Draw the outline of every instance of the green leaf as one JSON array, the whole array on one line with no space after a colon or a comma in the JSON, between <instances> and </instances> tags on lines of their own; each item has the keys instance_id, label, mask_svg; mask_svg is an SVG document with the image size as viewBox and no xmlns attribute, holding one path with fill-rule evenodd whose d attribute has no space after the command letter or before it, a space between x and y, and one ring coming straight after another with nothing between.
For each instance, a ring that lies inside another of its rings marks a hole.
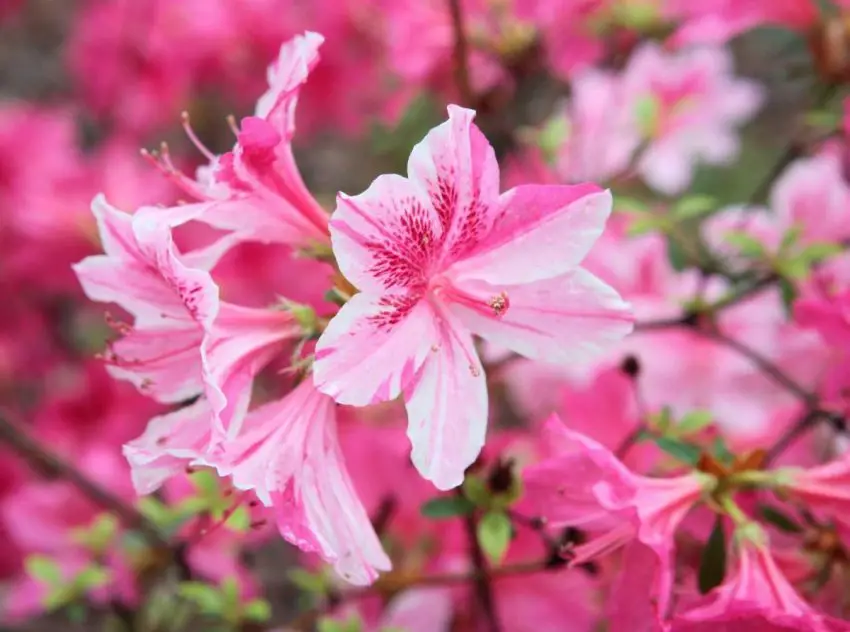
<instances>
[{"instance_id":1,"label":"green leaf","mask_svg":"<svg viewBox=\"0 0 850 632\"><path fill-rule=\"evenodd\" d=\"M711 452L712 455L723 464L730 464L734 462L735 456L727 447L723 438L721 437L716 437L712 443Z\"/></svg>"},{"instance_id":2,"label":"green leaf","mask_svg":"<svg viewBox=\"0 0 850 632\"><path fill-rule=\"evenodd\" d=\"M245 505L241 505L234 510L225 523L225 526L231 530L244 533L250 530L251 520L250 513Z\"/></svg>"},{"instance_id":3,"label":"green leaf","mask_svg":"<svg viewBox=\"0 0 850 632\"><path fill-rule=\"evenodd\" d=\"M485 508L489 507L492 495L487 483L481 478L475 475L470 474L465 477L462 487L463 492L466 498L475 506Z\"/></svg>"},{"instance_id":4,"label":"green leaf","mask_svg":"<svg viewBox=\"0 0 850 632\"><path fill-rule=\"evenodd\" d=\"M701 594L705 594L721 584L725 576L726 562L726 539L723 527L723 516L717 516L713 529L703 549L698 576L698 586Z\"/></svg>"},{"instance_id":5,"label":"green leaf","mask_svg":"<svg viewBox=\"0 0 850 632\"><path fill-rule=\"evenodd\" d=\"M27 574L31 577L47 585L54 586L62 583L63 579L60 567L52 558L44 555L33 554L26 557L24 564Z\"/></svg>"},{"instance_id":6,"label":"green leaf","mask_svg":"<svg viewBox=\"0 0 850 632\"><path fill-rule=\"evenodd\" d=\"M342 621L325 617L321 619L317 622L317 628L318 632L361 632L363 626L361 620L356 614L349 618L348 620Z\"/></svg>"},{"instance_id":7,"label":"green leaf","mask_svg":"<svg viewBox=\"0 0 850 632\"><path fill-rule=\"evenodd\" d=\"M325 576L321 573L313 573L300 568L295 568L288 571L287 575L290 582L302 590L308 593L322 595L327 591L327 582Z\"/></svg>"},{"instance_id":8,"label":"green leaf","mask_svg":"<svg viewBox=\"0 0 850 632\"><path fill-rule=\"evenodd\" d=\"M100 587L108 583L111 578L111 573L107 568L97 565L92 565L79 572L73 582L79 593L84 593L94 588Z\"/></svg>"},{"instance_id":9,"label":"green leaf","mask_svg":"<svg viewBox=\"0 0 850 632\"><path fill-rule=\"evenodd\" d=\"M651 212L647 203L639 199L620 195L615 195L613 203L613 211L631 215L645 215Z\"/></svg>"},{"instance_id":10,"label":"green leaf","mask_svg":"<svg viewBox=\"0 0 850 632\"><path fill-rule=\"evenodd\" d=\"M655 216L643 216L636 219L629 224L627 228L627 235L631 237L636 237L659 230L663 224L663 219Z\"/></svg>"},{"instance_id":11,"label":"green leaf","mask_svg":"<svg viewBox=\"0 0 850 632\"><path fill-rule=\"evenodd\" d=\"M753 236L744 232L736 231L725 234L725 241L739 251L741 255L751 258L762 258L767 253L764 245Z\"/></svg>"},{"instance_id":12,"label":"green leaf","mask_svg":"<svg viewBox=\"0 0 850 632\"><path fill-rule=\"evenodd\" d=\"M244 618L251 621L258 622L264 622L269 620L271 616L271 608L269 603L263 599L254 599L247 604L243 610Z\"/></svg>"},{"instance_id":13,"label":"green leaf","mask_svg":"<svg viewBox=\"0 0 850 632\"><path fill-rule=\"evenodd\" d=\"M137 503L138 508L141 513L161 528L166 528L174 521L174 513L168 506L153 496L146 496L139 499Z\"/></svg>"},{"instance_id":14,"label":"green leaf","mask_svg":"<svg viewBox=\"0 0 850 632\"><path fill-rule=\"evenodd\" d=\"M500 564L506 554L512 535L512 527L510 519L506 514L501 512L491 511L483 516L477 527L477 539L482 550L493 564Z\"/></svg>"},{"instance_id":15,"label":"green leaf","mask_svg":"<svg viewBox=\"0 0 850 632\"><path fill-rule=\"evenodd\" d=\"M656 414L650 414L649 419L649 424L651 428L662 434L666 433L671 428L673 420L672 417L672 412L669 406L665 406ZM648 438L655 439L655 434L650 432Z\"/></svg>"},{"instance_id":16,"label":"green leaf","mask_svg":"<svg viewBox=\"0 0 850 632\"><path fill-rule=\"evenodd\" d=\"M779 252L783 253L789 250L792 246L798 242L800 237L802 234L802 227L798 225L794 225L786 231L786 232L783 236L779 246Z\"/></svg>"},{"instance_id":17,"label":"green leaf","mask_svg":"<svg viewBox=\"0 0 850 632\"><path fill-rule=\"evenodd\" d=\"M635 106L634 113L639 129L645 137L650 137L654 136L657 130L658 121L660 106L658 99L652 96L646 96L639 99Z\"/></svg>"},{"instance_id":18,"label":"green leaf","mask_svg":"<svg viewBox=\"0 0 850 632\"><path fill-rule=\"evenodd\" d=\"M223 596L216 587L197 581L189 581L180 583L178 591L181 597L188 601L192 602L203 614L216 615L220 614L223 610L224 604Z\"/></svg>"},{"instance_id":19,"label":"green leaf","mask_svg":"<svg viewBox=\"0 0 850 632\"><path fill-rule=\"evenodd\" d=\"M817 242L808 245L800 252L799 256L810 264L819 262L823 260L841 253L843 249L841 245L836 243L821 242Z\"/></svg>"},{"instance_id":20,"label":"green leaf","mask_svg":"<svg viewBox=\"0 0 850 632\"><path fill-rule=\"evenodd\" d=\"M51 611L61 608L72 602L77 596L71 583L54 587L43 599L42 603L46 610Z\"/></svg>"},{"instance_id":21,"label":"green leaf","mask_svg":"<svg viewBox=\"0 0 850 632\"><path fill-rule=\"evenodd\" d=\"M652 438L659 448L679 461L689 465L695 465L698 463L702 450L698 447L678 440L670 437L662 436Z\"/></svg>"},{"instance_id":22,"label":"green leaf","mask_svg":"<svg viewBox=\"0 0 850 632\"><path fill-rule=\"evenodd\" d=\"M783 278L779 280L778 284L779 286L783 305L786 317L790 318L793 311L793 304L797 297L797 290L794 284L786 279Z\"/></svg>"},{"instance_id":23,"label":"green leaf","mask_svg":"<svg viewBox=\"0 0 850 632\"><path fill-rule=\"evenodd\" d=\"M785 513L777 508L767 505L759 505L759 512L764 520L782 531L789 533L803 533L803 528L797 522Z\"/></svg>"},{"instance_id":24,"label":"green leaf","mask_svg":"<svg viewBox=\"0 0 850 632\"><path fill-rule=\"evenodd\" d=\"M428 518L435 519L443 519L472 514L475 506L469 499L461 496L446 496L431 499L423 504L420 509L421 515Z\"/></svg>"},{"instance_id":25,"label":"green leaf","mask_svg":"<svg viewBox=\"0 0 850 632\"><path fill-rule=\"evenodd\" d=\"M667 252L668 260L672 268L677 271L683 271L688 267L689 261L687 252L680 242L676 239L671 237L667 239Z\"/></svg>"},{"instance_id":26,"label":"green leaf","mask_svg":"<svg viewBox=\"0 0 850 632\"><path fill-rule=\"evenodd\" d=\"M692 195L682 199L673 206L672 211L675 218L681 220L703 216L716 208L717 204L716 200L712 196L704 195Z\"/></svg>"},{"instance_id":27,"label":"green leaf","mask_svg":"<svg viewBox=\"0 0 850 632\"><path fill-rule=\"evenodd\" d=\"M677 434L681 436L685 436L695 434L711 424L714 418L713 412L706 410L696 410L685 414L676 426Z\"/></svg>"},{"instance_id":28,"label":"green leaf","mask_svg":"<svg viewBox=\"0 0 850 632\"><path fill-rule=\"evenodd\" d=\"M835 112L823 110L815 110L806 113L804 119L807 126L821 128L825 130L833 130L837 128L841 122L841 118L839 114Z\"/></svg>"}]
</instances>

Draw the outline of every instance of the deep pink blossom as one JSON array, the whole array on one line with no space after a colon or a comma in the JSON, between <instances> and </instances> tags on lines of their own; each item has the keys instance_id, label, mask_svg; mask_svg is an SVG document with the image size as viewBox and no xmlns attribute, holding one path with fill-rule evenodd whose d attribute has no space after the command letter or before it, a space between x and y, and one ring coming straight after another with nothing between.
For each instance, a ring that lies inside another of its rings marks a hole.
<instances>
[{"instance_id":1,"label":"deep pink blossom","mask_svg":"<svg viewBox=\"0 0 850 632\"><path fill-rule=\"evenodd\" d=\"M697 473L691 473L671 478L649 478L632 473L605 447L581 434L567 429L557 417L553 415L544 426L546 440L554 455L526 469L523 474L525 494L523 500L527 513L544 517L551 526L581 526L602 534L575 549L575 563L584 562L621 548L633 541L652 550L657 566L651 580L643 586L652 591L659 613L666 611L673 580L673 565L674 535L682 519L713 485L713 478Z\"/></svg>"},{"instance_id":2,"label":"deep pink blossom","mask_svg":"<svg viewBox=\"0 0 850 632\"><path fill-rule=\"evenodd\" d=\"M333 246L341 270L360 290L331 322L317 344L315 378L318 387L341 402L361 406L405 394L414 462L422 474L442 489L459 485L464 470L475 458L483 444L487 417L486 380L470 334L474 333L527 356L552 362L569 363L592 357L631 330L631 315L615 291L578 266L602 230L610 209L610 195L589 184L574 187L523 186L499 195L499 173L492 149L472 121L474 112L450 105L449 121L432 130L410 155L407 177L381 175L365 193L355 197L341 195L331 226Z\"/></svg>"},{"instance_id":3,"label":"deep pink blossom","mask_svg":"<svg viewBox=\"0 0 850 632\"><path fill-rule=\"evenodd\" d=\"M726 630L730 632L789 632L793 631L814 632L836 632L850 629L850 624L830 618L818 612L799 595L778 567L770 551L765 534L755 525L749 525L737 540L735 569L730 577L698 604L676 617L668 629L672 632L708 632L714 630Z\"/></svg>"},{"instance_id":4,"label":"deep pink blossom","mask_svg":"<svg viewBox=\"0 0 850 632\"><path fill-rule=\"evenodd\" d=\"M801 500L807 508L819 515L829 518L850 529L850 455L845 455L822 465L806 468L793 468L783 472L783 486L795 497Z\"/></svg>"}]
</instances>

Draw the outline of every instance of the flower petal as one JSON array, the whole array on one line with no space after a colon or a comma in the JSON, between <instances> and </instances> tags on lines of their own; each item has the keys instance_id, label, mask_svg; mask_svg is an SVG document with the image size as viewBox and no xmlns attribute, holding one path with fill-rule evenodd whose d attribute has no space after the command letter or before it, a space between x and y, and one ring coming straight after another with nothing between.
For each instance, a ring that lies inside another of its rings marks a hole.
<instances>
[{"instance_id":1,"label":"flower petal","mask_svg":"<svg viewBox=\"0 0 850 632\"><path fill-rule=\"evenodd\" d=\"M475 111L452 105L448 105L449 120L433 129L413 148L408 163L408 177L429 201L439 220L443 236L443 258L446 263L455 260L471 250L489 231L494 219L493 213L499 194L499 169L494 150L481 132L473 123Z\"/></svg>"},{"instance_id":2,"label":"flower petal","mask_svg":"<svg viewBox=\"0 0 850 632\"><path fill-rule=\"evenodd\" d=\"M390 295L377 299L364 294L356 294L331 321L316 345L316 360L314 366L314 380L318 389L344 404L363 406L397 397L413 379L438 339L434 325L435 314L427 302L414 295Z\"/></svg>"},{"instance_id":3,"label":"flower petal","mask_svg":"<svg viewBox=\"0 0 850 632\"><path fill-rule=\"evenodd\" d=\"M571 186L539 185L522 185L506 192L499 198L498 209L499 216L492 231L471 255L453 266L449 274L456 279L477 279L492 283L512 284L529 282L561 275L575 267L582 261L603 230L612 207L611 193L590 184Z\"/></svg>"},{"instance_id":4,"label":"flower petal","mask_svg":"<svg viewBox=\"0 0 850 632\"><path fill-rule=\"evenodd\" d=\"M630 306L622 300L617 292L586 270L578 268L561 276L520 285L491 285L485 282L468 281L459 285L459 289L476 300L479 305L488 305L501 296L506 308L497 311L482 309L458 302L451 302L449 307L471 331L489 341L514 351L529 358L564 365L570 365L587 361L600 355L633 330L634 320Z\"/></svg>"},{"instance_id":5,"label":"flower petal","mask_svg":"<svg viewBox=\"0 0 850 632\"><path fill-rule=\"evenodd\" d=\"M408 415L408 436L412 445L412 459L419 472L439 489L452 489L463 481L464 471L477 457L484 443L488 416L488 402L485 375L470 335L452 315L440 315L438 341L416 377L416 381L406 392L406 404Z\"/></svg>"},{"instance_id":6,"label":"flower petal","mask_svg":"<svg viewBox=\"0 0 850 632\"><path fill-rule=\"evenodd\" d=\"M138 494L142 495L154 492L168 479L184 471L187 466L197 463L209 444L212 412L206 400L200 399L196 403L168 414L152 418L141 436L123 446L123 453L130 465L133 484Z\"/></svg>"},{"instance_id":7,"label":"flower petal","mask_svg":"<svg viewBox=\"0 0 850 632\"><path fill-rule=\"evenodd\" d=\"M438 217L416 189L409 181L397 175L380 175L363 194L351 197L341 193L330 225L333 250L341 271L350 282L363 291L376 293L399 288L410 288L423 286L438 254L442 231Z\"/></svg>"}]
</instances>

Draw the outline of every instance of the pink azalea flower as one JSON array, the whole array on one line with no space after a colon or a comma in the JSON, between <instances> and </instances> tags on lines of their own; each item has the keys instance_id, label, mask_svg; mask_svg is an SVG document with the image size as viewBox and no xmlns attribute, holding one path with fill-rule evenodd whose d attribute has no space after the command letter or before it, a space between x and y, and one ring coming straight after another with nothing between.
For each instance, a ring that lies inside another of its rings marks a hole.
<instances>
[{"instance_id":1,"label":"pink azalea flower","mask_svg":"<svg viewBox=\"0 0 850 632\"><path fill-rule=\"evenodd\" d=\"M120 326L124 337L112 344L107 357L112 375L132 382L145 392L162 402L178 402L204 392L210 401L215 428L214 437L238 431L238 422L248 405L254 376L289 342L301 334L301 327L288 311L243 307L218 301L218 288L206 270L186 265L187 260L203 261L207 267L215 263L215 257L198 256L198 251L179 256L173 245L170 230L156 219L158 209L143 209L133 218L111 207L100 196L93 204L106 254L91 257L76 265L75 269L88 296L94 300L117 303L136 317L134 327ZM186 212L189 216L197 210L187 206Z\"/></svg>"},{"instance_id":2,"label":"pink azalea flower","mask_svg":"<svg viewBox=\"0 0 850 632\"><path fill-rule=\"evenodd\" d=\"M776 222L787 230L794 226L801 230L801 239L804 243L821 242L837 242L850 236L850 187L844 177L840 160L834 155L826 154L796 161L783 173L771 191L771 207L776 215Z\"/></svg>"},{"instance_id":3,"label":"pink azalea flower","mask_svg":"<svg viewBox=\"0 0 850 632\"><path fill-rule=\"evenodd\" d=\"M550 527L581 526L604 533L575 549L575 564L581 563L618 549L633 541L650 548L659 562L652 584L660 613L666 612L673 576L672 557L675 531L688 511L697 504L714 483L714 478L695 472L672 478L661 479L649 478L635 474L623 465L607 448L579 433L567 429L557 417L553 416L544 424L545 441L552 447L554 455L526 469L523 474L525 511L531 515L545 517Z\"/></svg>"},{"instance_id":4,"label":"pink azalea flower","mask_svg":"<svg viewBox=\"0 0 850 632\"><path fill-rule=\"evenodd\" d=\"M342 273L362 292L354 296L333 319L316 346L315 381L319 389L343 403L362 406L405 394L414 462L422 474L443 490L458 485L484 442L487 417L486 382L480 360L474 348L471 333L532 358L565 364L592 357L632 330L630 310L614 291L578 265L602 230L611 207L610 194L592 186L521 186L498 195L499 173L493 150L472 121L474 112L449 105L449 121L432 130L412 152L408 165L408 177L381 175L364 194L352 197L341 194L331 225L333 248Z\"/></svg>"},{"instance_id":5,"label":"pink azalea flower","mask_svg":"<svg viewBox=\"0 0 850 632\"><path fill-rule=\"evenodd\" d=\"M566 140L559 151L557 169L562 178L568 182L591 181L605 181L626 171L632 157L640 142L640 130L631 111L623 100L623 81L612 73L599 70L588 70L577 75L571 84L572 96L566 112L568 129Z\"/></svg>"},{"instance_id":6,"label":"pink azalea flower","mask_svg":"<svg viewBox=\"0 0 850 632\"><path fill-rule=\"evenodd\" d=\"M832 519L850 530L850 455L844 455L838 459L825 464L807 468L793 468L784 470L783 486L788 492L803 502L807 508L816 513Z\"/></svg>"},{"instance_id":7,"label":"pink azalea flower","mask_svg":"<svg viewBox=\"0 0 850 632\"><path fill-rule=\"evenodd\" d=\"M832 619L818 612L799 595L778 567L771 554L765 533L755 525L748 525L746 534L739 534L737 541L737 561L733 575L711 593L699 604L676 617L668 629L672 632L709 632L715 630L727 630L731 632L790 632L794 631L813 632L836 632L850 629L850 624Z\"/></svg>"},{"instance_id":8,"label":"pink azalea flower","mask_svg":"<svg viewBox=\"0 0 850 632\"><path fill-rule=\"evenodd\" d=\"M674 53L667 53L657 45L649 43L643 45L634 52L623 75L626 100L642 128L647 145L638 162L638 170L647 183L656 190L669 195L681 193L690 183L694 169L699 162L711 164L727 164L738 155L739 143L735 128L749 119L757 110L763 99L762 90L753 82L733 77L733 61L730 53L722 48L695 49Z\"/></svg>"},{"instance_id":9,"label":"pink azalea flower","mask_svg":"<svg viewBox=\"0 0 850 632\"><path fill-rule=\"evenodd\" d=\"M304 247L326 244L328 240L328 216L306 188L295 163L291 143L295 128L295 111L300 90L319 59L318 50L323 41L322 36L310 32L283 43L277 60L268 69L269 89L259 98L254 115L242 120L234 150L219 157L213 156L197 139L186 123L186 132L210 161L210 166L199 170L197 180L190 179L176 169L167 153L162 156L159 166L188 193L204 203L203 212L190 217L219 229L233 231L239 238ZM177 207L170 212L160 213L160 217L173 225L186 221L183 208Z\"/></svg>"},{"instance_id":10,"label":"pink azalea flower","mask_svg":"<svg viewBox=\"0 0 850 632\"><path fill-rule=\"evenodd\" d=\"M390 569L390 560L384 552L350 479L338 442L334 401L316 390L308 378L284 399L259 407L247 416L240 434L226 445L222 455L216 457L214 464L222 476L231 476L235 488L254 491L264 505L273 508L281 535L304 551L313 551L332 564L341 576L352 583L365 584L375 579L378 571Z\"/></svg>"}]
</instances>

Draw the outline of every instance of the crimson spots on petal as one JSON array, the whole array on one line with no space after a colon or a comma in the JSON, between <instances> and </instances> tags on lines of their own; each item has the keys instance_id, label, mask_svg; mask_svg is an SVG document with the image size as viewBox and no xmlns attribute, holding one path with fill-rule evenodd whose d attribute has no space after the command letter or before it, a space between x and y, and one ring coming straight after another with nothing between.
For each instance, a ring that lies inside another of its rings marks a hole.
<instances>
[{"instance_id":1,"label":"crimson spots on petal","mask_svg":"<svg viewBox=\"0 0 850 632\"><path fill-rule=\"evenodd\" d=\"M443 230L443 235L447 234L452 225L458 201L458 192L454 185L450 180L443 178L439 178L432 198L432 202L440 220Z\"/></svg>"},{"instance_id":2,"label":"crimson spots on petal","mask_svg":"<svg viewBox=\"0 0 850 632\"><path fill-rule=\"evenodd\" d=\"M381 330L388 330L393 328L405 318L416 305L419 301L421 297L416 294L406 294L402 295L397 295L385 296L380 299L379 304L382 310L369 317L369 321L377 328Z\"/></svg>"},{"instance_id":3,"label":"crimson spots on petal","mask_svg":"<svg viewBox=\"0 0 850 632\"><path fill-rule=\"evenodd\" d=\"M400 216L396 225L388 228L381 240L367 242L366 247L372 251L373 263L369 271L382 281L387 288L401 287L413 288L422 286L426 283L435 254L440 244L428 217L426 209L418 202L412 199L403 200L404 211Z\"/></svg>"}]
</instances>

